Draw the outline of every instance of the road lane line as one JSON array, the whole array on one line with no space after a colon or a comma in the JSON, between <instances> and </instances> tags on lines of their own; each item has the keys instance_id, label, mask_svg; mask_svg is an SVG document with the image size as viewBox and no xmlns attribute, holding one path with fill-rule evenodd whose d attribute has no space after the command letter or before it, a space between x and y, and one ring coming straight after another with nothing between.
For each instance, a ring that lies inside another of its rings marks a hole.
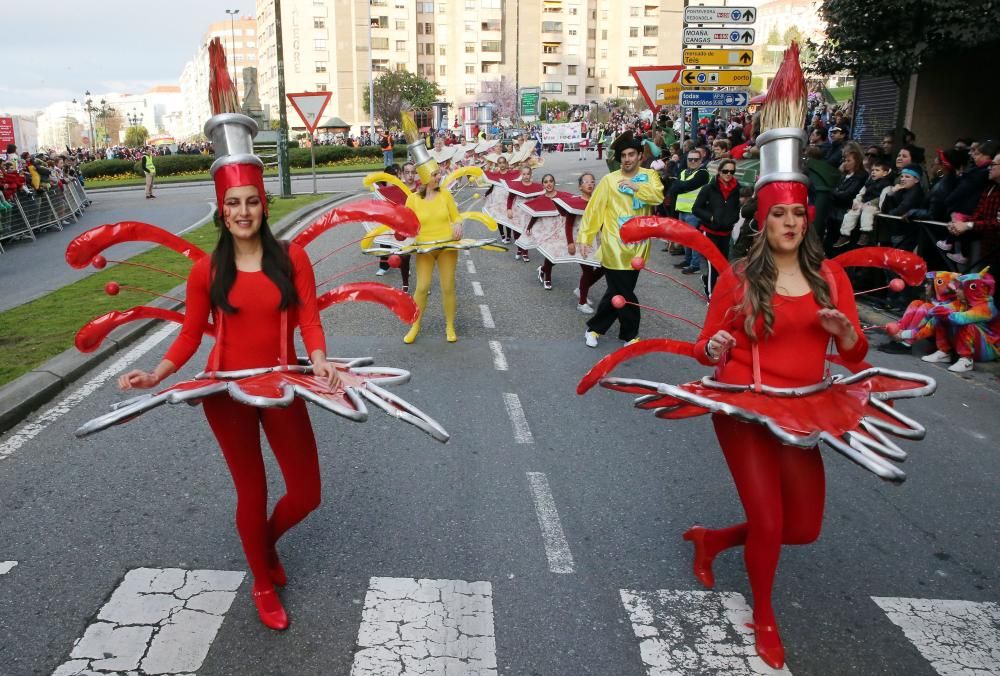
<instances>
[{"instance_id":1,"label":"road lane line","mask_svg":"<svg viewBox=\"0 0 1000 676\"><path fill-rule=\"evenodd\" d=\"M499 371L508 371L508 364L501 345L499 341L492 340L488 342L493 355L494 368Z\"/></svg>"},{"instance_id":2,"label":"road lane line","mask_svg":"<svg viewBox=\"0 0 1000 676\"><path fill-rule=\"evenodd\" d=\"M946 675L956 674L983 675L1000 673L1000 603L890 597L872 597L872 599L903 632L908 639L939 674Z\"/></svg>"},{"instance_id":3,"label":"road lane line","mask_svg":"<svg viewBox=\"0 0 1000 676\"><path fill-rule=\"evenodd\" d=\"M552 494L545 474L537 472L528 472L527 476L532 493L550 572L561 574L567 574L574 573L574 561L567 541L564 534Z\"/></svg>"},{"instance_id":4,"label":"road lane line","mask_svg":"<svg viewBox=\"0 0 1000 676\"><path fill-rule=\"evenodd\" d=\"M484 292L481 283L477 281L472 281L472 285L475 296L480 296L480 297L484 296Z\"/></svg>"},{"instance_id":5,"label":"road lane line","mask_svg":"<svg viewBox=\"0 0 1000 676\"><path fill-rule=\"evenodd\" d=\"M788 667L774 671L762 661L755 651L753 630L745 625L752 621L752 610L740 593L672 590L636 590L620 589L620 596L639 643L640 656L648 676L664 674L724 674L736 676L755 676L761 674L790 674Z\"/></svg>"},{"instance_id":6,"label":"road lane line","mask_svg":"<svg viewBox=\"0 0 1000 676\"><path fill-rule=\"evenodd\" d=\"M483 324L485 328L492 329L496 328L492 315L488 306L489 305L481 304L479 306Z\"/></svg>"},{"instance_id":7,"label":"road lane line","mask_svg":"<svg viewBox=\"0 0 1000 676\"><path fill-rule=\"evenodd\" d=\"M15 567L18 565L18 561L2 561L0 564L0 575L4 575L8 573Z\"/></svg>"},{"instance_id":8,"label":"road lane line","mask_svg":"<svg viewBox=\"0 0 1000 676\"><path fill-rule=\"evenodd\" d=\"M154 333L79 388L59 401L32 421L27 423L23 427L0 444L0 460L7 458L43 431L51 424L60 418L109 380L113 378L156 346L180 327L171 323Z\"/></svg>"},{"instance_id":9,"label":"road lane line","mask_svg":"<svg viewBox=\"0 0 1000 676\"><path fill-rule=\"evenodd\" d=\"M504 393L503 398L507 412L512 424L514 433L515 441L520 444L533 444L533 437L519 399L518 395L514 393Z\"/></svg>"},{"instance_id":10,"label":"road lane line","mask_svg":"<svg viewBox=\"0 0 1000 676\"><path fill-rule=\"evenodd\" d=\"M350 676L371 676L391 674L476 674L482 676L498 676L491 583L487 582L402 578L372 577L366 597Z\"/></svg>"},{"instance_id":11,"label":"road lane line","mask_svg":"<svg viewBox=\"0 0 1000 676\"><path fill-rule=\"evenodd\" d=\"M208 212L206 216L180 231L174 234L181 236L213 219L214 214L217 207L215 202L208 202L209 208Z\"/></svg>"},{"instance_id":12,"label":"road lane line","mask_svg":"<svg viewBox=\"0 0 1000 676\"><path fill-rule=\"evenodd\" d=\"M473 259L470 258L466 260L466 265L468 273L472 274L476 274L476 268Z\"/></svg>"},{"instance_id":13,"label":"road lane line","mask_svg":"<svg viewBox=\"0 0 1000 676\"><path fill-rule=\"evenodd\" d=\"M201 667L245 576L243 571L189 570L174 568L137 568L129 571L81 637L74 643L69 660L56 669L52 676L66 676L79 673L107 674L139 671L146 674L193 674Z\"/></svg>"}]
</instances>

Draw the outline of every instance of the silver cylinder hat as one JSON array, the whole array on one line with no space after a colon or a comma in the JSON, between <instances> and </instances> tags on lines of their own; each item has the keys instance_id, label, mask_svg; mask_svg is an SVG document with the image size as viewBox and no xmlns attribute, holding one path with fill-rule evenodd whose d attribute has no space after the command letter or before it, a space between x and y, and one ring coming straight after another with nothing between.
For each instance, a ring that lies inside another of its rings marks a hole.
<instances>
[{"instance_id":1,"label":"silver cylinder hat","mask_svg":"<svg viewBox=\"0 0 1000 676\"><path fill-rule=\"evenodd\" d=\"M213 163L210 170L213 177L219 168L232 164L253 164L263 168L263 162L253 153L253 139L258 131L258 125L254 119L239 113L222 113L212 117L205 123L204 132L213 145L217 159Z\"/></svg>"},{"instance_id":2,"label":"silver cylinder hat","mask_svg":"<svg viewBox=\"0 0 1000 676\"><path fill-rule=\"evenodd\" d=\"M424 141L421 139L407 145L408 152L413 160L415 166L420 165L432 160Z\"/></svg>"},{"instance_id":3,"label":"silver cylinder hat","mask_svg":"<svg viewBox=\"0 0 1000 676\"><path fill-rule=\"evenodd\" d=\"M804 130L797 128L778 128L765 131L757 137L756 144L760 151L759 177L755 185L755 192L767 184L778 182L798 182L808 185L809 180L803 169L803 150L808 140Z\"/></svg>"}]
</instances>

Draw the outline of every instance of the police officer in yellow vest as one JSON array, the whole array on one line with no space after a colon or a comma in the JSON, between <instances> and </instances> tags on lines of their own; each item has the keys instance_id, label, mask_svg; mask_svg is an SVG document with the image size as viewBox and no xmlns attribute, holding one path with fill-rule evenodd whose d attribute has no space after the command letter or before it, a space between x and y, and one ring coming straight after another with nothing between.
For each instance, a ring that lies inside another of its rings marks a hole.
<instances>
[{"instance_id":1,"label":"police officer in yellow vest","mask_svg":"<svg viewBox=\"0 0 1000 676\"><path fill-rule=\"evenodd\" d=\"M692 148L686 154L686 168L680 172L679 179L673 183L668 194L674 197L674 208L678 214L678 218L696 229L699 229L699 222L692 212L693 206L698 195L702 188L708 184L710 178L707 168L703 167L704 157L697 148ZM691 274L700 273L700 255L694 249L684 248L684 261L674 265L685 274Z\"/></svg>"},{"instance_id":2,"label":"police officer in yellow vest","mask_svg":"<svg viewBox=\"0 0 1000 676\"><path fill-rule=\"evenodd\" d=\"M141 166L143 171L145 182L145 195L147 199L156 197L153 193L153 185L156 174L156 169L153 158L154 154L151 148L148 147L144 149L141 161Z\"/></svg>"}]
</instances>

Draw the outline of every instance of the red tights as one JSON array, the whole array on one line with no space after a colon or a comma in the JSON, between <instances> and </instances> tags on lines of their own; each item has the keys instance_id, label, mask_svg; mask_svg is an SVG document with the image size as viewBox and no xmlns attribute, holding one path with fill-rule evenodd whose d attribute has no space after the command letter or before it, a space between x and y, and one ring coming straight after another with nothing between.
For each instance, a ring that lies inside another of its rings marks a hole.
<instances>
[{"instance_id":1,"label":"red tights","mask_svg":"<svg viewBox=\"0 0 1000 676\"><path fill-rule=\"evenodd\" d=\"M579 282L579 304L582 305L588 303L588 294L589 290L593 284L605 275L605 269L602 267L595 267L588 265L581 264L581 274Z\"/></svg>"},{"instance_id":2,"label":"red tights","mask_svg":"<svg viewBox=\"0 0 1000 676\"><path fill-rule=\"evenodd\" d=\"M782 544L809 544L819 537L822 522L825 493L825 480L822 459L818 449L802 449L781 444L765 427L750 423L744 423L722 415L714 415L713 420L714 427L745 511L747 521L730 527L706 532L704 543L710 557L728 548L743 545L745 563L753 596L754 620L758 625L776 625L771 598L773 583Z\"/></svg>"},{"instance_id":3,"label":"red tights","mask_svg":"<svg viewBox=\"0 0 1000 676\"><path fill-rule=\"evenodd\" d=\"M271 588L268 569L270 553L278 539L319 505L321 496L318 456L316 444L305 403L297 398L289 408L257 408L237 403L224 393L207 398L203 404L207 419L218 441L233 478L237 496L236 524L248 564L255 579L255 587ZM287 493L278 500L269 520L267 516L268 492L259 431L261 424L277 460L285 482Z\"/></svg>"}]
</instances>

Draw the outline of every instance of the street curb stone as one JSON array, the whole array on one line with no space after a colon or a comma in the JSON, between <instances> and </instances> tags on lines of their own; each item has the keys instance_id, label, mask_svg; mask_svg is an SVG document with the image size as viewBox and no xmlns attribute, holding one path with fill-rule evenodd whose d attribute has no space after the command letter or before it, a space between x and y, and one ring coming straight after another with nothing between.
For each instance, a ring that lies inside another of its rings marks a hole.
<instances>
[{"instance_id":1,"label":"street curb stone","mask_svg":"<svg viewBox=\"0 0 1000 676\"><path fill-rule=\"evenodd\" d=\"M81 376L106 359L135 342L155 326L161 325L158 320L144 320L117 329L111 332L100 348L90 353L81 353L74 347L56 356L29 372L0 388L0 433L6 432L26 418L29 414L53 399ZM335 204L355 197L357 193L347 194L335 193L328 198L305 206L288 215L271 227L278 238L315 212L326 209ZM183 303L161 300L150 305L175 310L182 309ZM183 283L165 295L174 295L184 291Z\"/></svg>"}]
</instances>

